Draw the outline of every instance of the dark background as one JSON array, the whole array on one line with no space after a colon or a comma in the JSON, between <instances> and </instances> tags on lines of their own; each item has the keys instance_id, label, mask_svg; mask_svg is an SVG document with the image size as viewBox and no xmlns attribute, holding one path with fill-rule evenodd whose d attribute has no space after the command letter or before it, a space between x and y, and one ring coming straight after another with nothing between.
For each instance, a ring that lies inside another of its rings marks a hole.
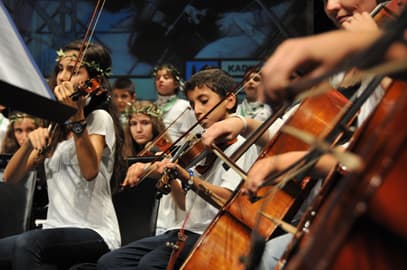
<instances>
[{"instance_id":1,"label":"dark background","mask_svg":"<svg viewBox=\"0 0 407 270\"><path fill-rule=\"evenodd\" d=\"M207 64L217 65L228 71L239 81L246 68L265 59L286 38L308 35L333 29L333 25L327 18L323 11L323 1L319 0L237 0L233 1L205 0L151 0L147 1L123 0L107 0L95 30L92 41L101 43L111 50L113 61L113 73L112 80L120 76L129 76L135 81L137 94L140 99L154 99L155 95L151 76L152 68L159 63L166 62L173 64L187 77ZM46 78L55 64L55 51L69 41L82 38L97 0L3 0L42 73Z\"/></svg>"}]
</instances>

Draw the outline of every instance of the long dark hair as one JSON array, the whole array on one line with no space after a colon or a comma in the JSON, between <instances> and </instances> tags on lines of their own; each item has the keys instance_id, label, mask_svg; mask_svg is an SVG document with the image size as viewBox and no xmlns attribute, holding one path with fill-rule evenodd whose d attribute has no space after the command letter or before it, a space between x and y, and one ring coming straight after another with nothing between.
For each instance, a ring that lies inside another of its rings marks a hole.
<instances>
[{"instance_id":1,"label":"long dark hair","mask_svg":"<svg viewBox=\"0 0 407 270\"><path fill-rule=\"evenodd\" d=\"M114 170L110 181L112 192L116 192L119 188L119 184L124 176L126 166L122 154L122 150L124 142L124 133L117 113L113 106L111 99L108 93L112 90L108 78L111 68L112 61L109 50L101 45L94 43L89 43L86 50L83 60L83 66L88 72L90 78L96 78L105 91L100 94L91 96L90 102L84 107L84 113L86 118L93 110L102 109L109 113L113 120L115 132L116 140L114 163ZM55 149L57 144L61 141L65 139L68 131L61 125L56 131L51 144L50 149L51 154ZM82 42L78 40L69 43L60 49L58 52L63 53L69 51L80 51ZM49 80L49 84L51 89L55 88L57 84L57 76L59 69L57 64Z\"/></svg>"}]
</instances>

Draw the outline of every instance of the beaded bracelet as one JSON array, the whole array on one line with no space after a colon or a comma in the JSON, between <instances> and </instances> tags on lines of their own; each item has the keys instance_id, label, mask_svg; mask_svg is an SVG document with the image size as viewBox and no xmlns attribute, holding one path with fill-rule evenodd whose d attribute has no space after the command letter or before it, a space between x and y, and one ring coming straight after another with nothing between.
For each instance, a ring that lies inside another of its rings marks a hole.
<instances>
[{"instance_id":1,"label":"beaded bracelet","mask_svg":"<svg viewBox=\"0 0 407 270\"><path fill-rule=\"evenodd\" d=\"M185 192L189 191L192 187L194 183L194 173L192 169L189 169L187 170L189 174L189 178L187 183L182 182L182 186Z\"/></svg>"}]
</instances>

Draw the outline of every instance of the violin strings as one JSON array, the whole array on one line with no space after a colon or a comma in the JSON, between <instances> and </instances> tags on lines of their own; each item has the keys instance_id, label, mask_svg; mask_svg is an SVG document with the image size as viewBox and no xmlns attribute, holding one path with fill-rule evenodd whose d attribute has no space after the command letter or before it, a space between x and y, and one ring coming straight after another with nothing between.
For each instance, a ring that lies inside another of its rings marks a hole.
<instances>
[{"instance_id":1,"label":"violin strings","mask_svg":"<svg viewBox=\"0 0 407 270\"><path fill-rule=\"evenodd\" d=\"M340 124L341 128L347 125L344 123L340 123L341 121L346 122L350 122L345 116L347 114L354 115L354 113L350 113L352 109L354 110L359 109L364 100L365 100L376 87L380 78L374 78L369 84L366 88L359 88L352 96L349 100L338 113L331 123L321 132L319 137L324 138L320 140L325 143L329 143L333 145L338 141L343 134L339 134L334 138L332 142L326 142L325 139L331 140L327 137L329 132L332 132L334 126ZM315 151L311 151L301 159L294 163L285 170L280 173L275 175L264 182L261 186L265 186L270 184L274 182L276 178L280 177L287 172L290 177L294 177L305 171L305 169L301 169L297 171L293 170L298 166L301 166L301 162L308 159L311 164L315 164L319 157L323 154L330 151L322 151L314 146L311 150ZM313 154L316 157L312 157L310 161L309 159ZM308 168L310 168L310 164L306 163Z\"/></svg>"}]
</instances>

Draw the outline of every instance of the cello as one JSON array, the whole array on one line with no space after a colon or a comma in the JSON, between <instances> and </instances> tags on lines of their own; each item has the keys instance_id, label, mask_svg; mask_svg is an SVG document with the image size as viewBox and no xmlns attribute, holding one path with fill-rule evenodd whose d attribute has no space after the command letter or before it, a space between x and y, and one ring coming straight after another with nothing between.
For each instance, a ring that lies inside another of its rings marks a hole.
<instances>
[{"instance_id":1,"label":"cello","mask_svg":"<svg viewBox=\"0 0 407 270\"><path fill-rule=\"evenodd\" d=\"M248 239L245 234L245 230L244 226L239 226L236 230L240 234L237 236L230 236L230 242L233 242L234 247L230 247L220 248L214 245L210 248L205 248L204 245L212 245L208 242L216 242L213 237L209 240L205 239L205 240L201 239L198 243L196 249L200 249L201 254L206 260L210 261L214 259L219 259L216 257L228 256L233 253L232 249L234 248L238 249L239 248L234 246L244 245L244 241ZM225 238L227 239L223 241L227 244L229 240L225 235L228 230L235 225L235 220L236 214L225 213L231 217L223 223L226 224L233 224L233 226L224 226L223 236L221 232L218 231L219 239ZM227 267L230 268L237 268L241 267L237 262L239 256L236 256L236 252L234 258L229 260L225 259L224 260L220 259L216 262L216 267L222 267L222 264L228 264ZM191 263L184 264L184 269L188 269L191 265L195 265L194 269L200 264L198 263L193 264ZM211 249L217 251L217 255L212 256L210 252ZM276 203L282 204L285 201L281 200L276 200ZM244 208L246 212L254 210L252 208ZM210 266L208 263L204 262L206 267ZM272 228L274 224L270 224L273 222L268 222ZM241 237L243 240L237 238ZM222 209L223 212L226 209ZM236 261L230 261L234 259ZM244 215L249 215L245 213ZM218 222L217 220L213 222ZM213 228L207 229L209 230Z\"/></svg>"},{"instance_id":2,"label":"cello","mask_svg":"<svg viewBox=\"0 0 407 270\"><path fill-rule=\"evenodd\" d=\"M251 233L256 224L256 215L263 204L264 200L259 200L255 202L251 202L246 195L242 194L238 188L230 200L225 204L196 244L194 249L185 262L181 269L243 269L244 265L238 258L248 253ZM338 113L347 101L338 91L332 90L323 95L306 99L299 107L296 112L286 123L293 126L304 129L319 135L336 118ZM296 211L309 190L310 186L292 182L283 189L277 190L273 197L274 203L269 203L262 211L271 215L289 220ZM261 156L272 155L294 150L305 150L310 147L299 139L278 132ZM278 226L271 220L263 218L258 229L260 234L266 239L276 231ZM262 190L262 195L266 194L272 187Z\"/></svg>"},{"instance_id":3,"label":"cello","mask_svg":"<svg viewBox=\"0 0 407 270\"><path fill-rule=\"evenodd\" d=\"M399 129L407 115L407 97L406 90L407 84L393 81L382 101L364 127L353 148L365 161L366 167L360 172L347 175L340 180L335 188L318 208L313 205L308 213L319 211L310 227L300 235L301 239L291 243L278 268L293 269L405 269L407 265L405 258L405 252L407 245L406 194L405 170L403 166L407 163L407 129Z\"/></svg>"},{"instance_id":4,"label":"cello","mask_svg":"<svg viewBox=\"0 0 407 270\"><path fill-rule=\"evenodd\" d=\"M399 113L403 114L402 107L406 104L396 100L406 98L402 91L406 89L406 84L396 81L391 84L386 94L368 123L360 131L357 141L350 147L361 153L362 158L368 162L365 172L354 176L360 179L348 180L353 176L341 177L337 170L325 180L325 184L309 209L300 222L299 229L285 251L276 269L284 268L293 269L301 268L314 269L315 265L311 266L305 263L304 253L311 253L303 250L311 245L317 250L316 243L309 242L321 241L315 231L315 227L312 223L321 207L326 210L325 199L331 199L335 195L331 195L334 185L343 186L343 181L356 181L361 180L365 177L371 177L371 171L376 170L376 178L383 187L378 186L371 190L370 196L375 193L388 195L386 185L402 188L402 184L395 179L400 171L398 163L405 161L403 137L390 122L398 120L391 119ZM371 269L372 267L380 269L398 269L405 268L399 249L391 244L383 235L390 238L395 237L390 223L395 224L394 218L398 219L402 218L401 207L388 206L389 198L385 199L382 195L374 195L374 197L379 196L380 204L384 204L379 208L383 218L393 216L393 221L386 221L386 226L378 225L376 221L366 223L370 218L375 218L375 214L367 213L363 210L356 217L349 213L341 212L343 218L349 217L349 223L354 225L347 225L350 232L347 236L342 235L341 247L336 246L336 255L331 254L322 260L317 260L319 269L331 268L336 269L355 267L355 269ZM344 193L345 190L339 191L346 197L350 204L358 200L358 206L368 207L375 202L368 203L367 193L355 190L358 183L354 182L355 187L353 195ZM395 139L401 148L398 153L391 149L392 145L383 143L383 136L394 137L389 133L384 132L378 133L377 129L394 129ZM389 14L393 17L399 13L398 9L402 8L403 1L392 1L381 11L384 15ZM396 164L392 165L388 168L391 172L384 172L370 166L383 166L383 159L389 159L388 154L393 159L397 158ZM381 149L375 148L369 150L378 151L376 159L369 159L369 155L364 157L370 148L362 138L368 140L372 145L381 144ZM395 241L400 247L406 244L399 226L397 240ZM399 190L393 190L395 197L392 201L402 200ZM374 259L367 257L369 252L379 255ZM401 220L398 220L396 227L406 223ZM325 226L332 225L331 221L325 220ZM382 250L377 248L378 243L385 246ZM394 210L399 211L399 217L394 216ZM321 233L326 236L326 232L319 228ZM335 234L332 239L338 239ZM375 140L369 138L377 136ZM386 178L388 182L382 183ZM317 224L322 219L317 219ZM337 215L331 218L337 219ZM365 183L366 188L370 185ZM362 146L365 150L361 152ZM339 192L335 190L335 194Z\"/></svg>"}]
</instances>

